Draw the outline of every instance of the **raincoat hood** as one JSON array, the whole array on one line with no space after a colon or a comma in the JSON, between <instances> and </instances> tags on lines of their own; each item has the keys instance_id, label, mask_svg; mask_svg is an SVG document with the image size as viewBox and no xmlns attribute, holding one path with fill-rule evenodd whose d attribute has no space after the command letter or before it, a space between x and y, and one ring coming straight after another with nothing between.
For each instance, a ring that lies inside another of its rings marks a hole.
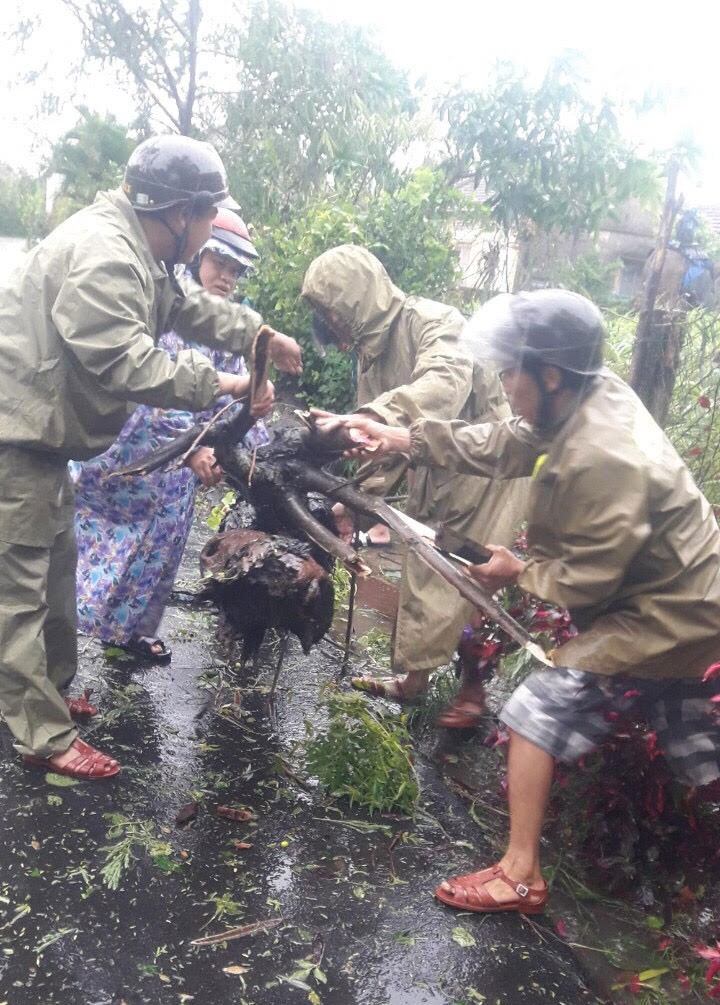
<instances>
[{"instance_id":1,"label":"raincoat hood","mask_svg":"<svg viewBox=\"0 0 720 1005\"><path fill-rule=\"evenodd\" d=\"M353 348L357 351L361 369L365 369L383 352L392 326L406 301L406 295L393 284L381 262L364 248L352 245L341 245L325 252L311 263L304 278L302 294L314 307L331 311L337 314L348 327Z\"/></svg>"}]
</instances>

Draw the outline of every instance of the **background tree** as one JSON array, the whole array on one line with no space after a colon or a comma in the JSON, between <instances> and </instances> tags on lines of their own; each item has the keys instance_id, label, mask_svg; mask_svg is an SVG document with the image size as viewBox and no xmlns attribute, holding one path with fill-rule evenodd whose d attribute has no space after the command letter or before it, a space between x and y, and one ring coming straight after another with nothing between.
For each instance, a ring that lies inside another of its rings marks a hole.
<instances>
[{"instance_id":1,"label":"background tree","mask_svg":"<svg viewBox=\"0 0 720 1005\"><path fill-rule=\"evenodd\" d=\"M397 174L392 158L408 141L415 104L405 75L388 61L364 29L327 22L313 12L291 8L276 0L231 4L214 22L204 21L201 0L60 0L83 28L83 70L91 63L115 69L123 83L131 83L139 127L146 132L163 129L207 137L223 152L246 209L255 217L287 212L326 188L355 194L391 183Z\"/></svg>"},{"instance_id":2,"label":"background tree","mask_svg":"<svg viewBox=\"0 0 720 1005\"><path fill-rule=\"evenodd\" d=\"M486 90L477 92L455 88L436 105L447 126L444 168L449 181L454 184L466 177L485 187L484 203L495 225L509 241L511 233L521 246L521 259L515 287L527 279L529 241L537 235L594 233L613 210L632 197L647 197L657 191L654 164L636 154L622 137L614 104L607 98L597 104L586 98L572 57L553 63L538 88L529 87L523 74L507 63L499 64L494 82Z\"/></svg>"},{"instance_id":3,"label":"background tree","mask_svg":"<svg viewBox=\"0 0 720 1005\"><path fill-rule=\"evenodd\" d=\"M40 182L25 172L19 172L4 164L0 164L0 234L8 236L27 236L27 216L30 206L36 202L39 194L44 198L44 189Z\"/></svg>"},{"instance_id":4,"label":"background tree","mask_svg":"<svg viewBox=\"0 0 720 1005\"><path fill-rule=\"evenodd\" d=\"M120 183L130 153L136 144L136 140L129 135L126 127L122 125L112 116L102 117L81 107L81 120L65 134L54 148L46 169L45 175L58 174L63 176L62 186L54 204L50 225L54 226L72 213L92 203L98 191L114 188Z\"/></svg>"},{"instance_id":5,"label":"background tree","mask_svg":"<svg viewBox=\"0 0 720 1005\"><path fill-rule=\"evenodd\" d=\"M285 218L324 192L333 192L356 202L362 195L396 187L400 177L394 157L406 147L412 133L411 119L417 107L405 75L384 56L366 30L346 24L331 24L312 11L289 7L277 0L259 0L245 8L235 7L236 14L214 41L231 72L233 87L216 93L213 102L213 138L226 159L238 198L251 218L266 219L273 214Z\"/></svg>"},{"instance_id":6,"label":"background tree","mask_svg":"<svg viewBox=\"0 0 720 1005\"><path fill-rule=\"evenodd\" d=\"M199 32L202 15L200 0L160 0L139 4L126 0L60 0L74 16L82 28L84 54L81 65L94 63L117 70L121 79L130 81L134 89L140 122L159 121L165 129L187 135L193 132L198 92L198 58Z\"/></svg>"}]
</instances>

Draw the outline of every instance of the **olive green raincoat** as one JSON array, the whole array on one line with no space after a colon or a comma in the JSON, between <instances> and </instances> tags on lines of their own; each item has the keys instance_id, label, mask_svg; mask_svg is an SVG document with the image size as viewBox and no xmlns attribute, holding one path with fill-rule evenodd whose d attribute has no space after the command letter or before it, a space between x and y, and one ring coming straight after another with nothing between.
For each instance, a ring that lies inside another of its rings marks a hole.
<instances>
[{"instance_id":1,"label":"olive green raincoat","mask_svg":"<svg viewBox=\"0 0 720 1005\"><path fill-rule=\"evenodd\" d=\"M553 653L555 663L605 675L626 674L643 678L697 677L720 658L720 534L713 512L677 453L629 386L605 369L568 419L542 443L522 420L480 425L419 421L411 428L411 456L417 463L514 479L536 472L531 488L528 515L529 562L518 580L521 587L540 598L569 609L581 633Z\"/></svg>"},{"instance_id":2,"label":"olive green raincoat","mask_svg":"<svg viewBox=\"0 0 720 1005\"><path fill-rule=\"evenodd\" d=\"M362 247L343 245L324 253L308 267L302 293L312 305L338 315L346 326L358 361L358 409L371 412L388 424L408 426L420 417L449 420L460 417L469 422L500 419L511 414L496 376L473 363L459 341L465 321L456 309L430 300L405 294L391 282L381 263ZM489 480L420 467L412 475L407 510L411 515L426 522L445 523L453 530L477 543L509 544L524 515L527 483L493 485ZM414 555L405 560L393 652L393 668L404 671L432 669L449 661L472 610L449 585ZM404 473L408 462L393 465L384 475L368 479L362 487L378 494L388 494Z\"/></svg>"},{"instance_id":3,"label":"olive green raincoat","mask_svg":"<svg viewBox=\"0 0 720 1005\"><path fill-rule=\"evenodd\" d=\"M193 340L247 355L262 319L252 311L200 292L186 298L164 266L155 261L143 230L126 196L120 191L99 194L94 204L60 225L27 256L0 291L0 657L0 706L23 752L44 756L67 749L76 733L57 689L75 673L75 588L72 490L67 473L67 459L85 459L101 453L112 443L136 403L193 410L208 408L218 393L218 376L207 358L193 350L180 351L176 361L154 345L159 334L172 328Z\"/></svg>"}]
</instances>

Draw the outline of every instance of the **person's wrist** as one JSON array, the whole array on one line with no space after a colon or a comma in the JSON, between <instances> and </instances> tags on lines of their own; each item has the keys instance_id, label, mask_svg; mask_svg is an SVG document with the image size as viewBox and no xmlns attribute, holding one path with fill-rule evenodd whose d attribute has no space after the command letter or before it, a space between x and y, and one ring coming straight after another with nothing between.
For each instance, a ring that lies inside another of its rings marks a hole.
<instances>
[{"instance_id":1,"label":"person's wrist","mask_svg":"<svg viewBox=\"0 0 720 1005\"><path fill-rule=\"evenodd\" d=\"M408 452L410 448L410 435L409 430L401 428L394 428L390 434L390 445L393 450L399 452Z\"/></svg>"}]
</instances>

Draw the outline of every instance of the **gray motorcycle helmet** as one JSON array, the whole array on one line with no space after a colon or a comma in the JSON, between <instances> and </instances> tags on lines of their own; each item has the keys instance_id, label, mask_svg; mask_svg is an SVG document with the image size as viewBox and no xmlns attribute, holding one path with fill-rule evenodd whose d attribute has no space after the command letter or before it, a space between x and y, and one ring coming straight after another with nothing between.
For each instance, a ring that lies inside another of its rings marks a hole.
<instances>
[{"instance_id":1,"label":"gray motorcycle helmet","mask_svg":"<svg viewBox=\"0 0 720 1005\"><path fill-rule=\"evenodd\" d=\"M550 365L579 376L594 376L603 366L603 347L606 331L601 313L591 301L577 293L559 289L543 289L537 291L497 295L477 311L467 324L463 340L477 360L494 362L499 370L515 367L533 371L543 365Z\"/></svg>"},{"instance_id":2,"label":"gray motorcycle helmet","mask_svg":"<svg viewBox=\"0 0 720 1005\"><path fill-rule=\"evenodd\" d=\"M210 144L180 135L160 135L148 139L139 144L130 156L125 172L123 188L135 210L142 213L156 212L184 203L190 203L194 209L200 211L213 206L238 210L239 206L229 193L226 172L220 156Z\"/></svg>"}]
</instances>

